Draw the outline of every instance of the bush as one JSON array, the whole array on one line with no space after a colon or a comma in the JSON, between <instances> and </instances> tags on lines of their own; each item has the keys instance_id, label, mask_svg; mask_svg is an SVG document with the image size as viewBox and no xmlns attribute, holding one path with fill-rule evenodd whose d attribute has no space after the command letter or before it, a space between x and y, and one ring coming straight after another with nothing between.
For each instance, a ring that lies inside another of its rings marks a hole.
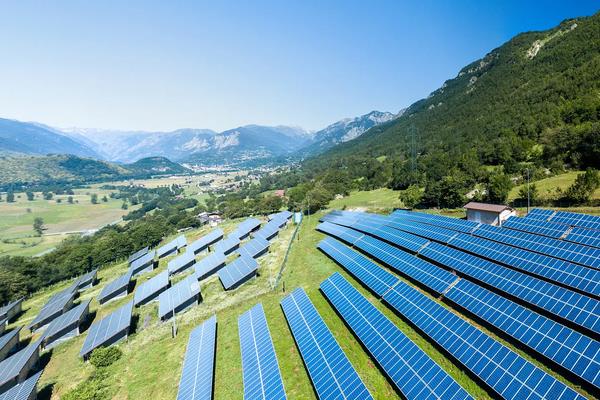
<instances>
[{"instance_id":1,"label":"bush","mask_svg":"<svg viewBox=\"0 0 600 400\"><path fill-rule=\"evenodd\" d=\"M64 400L107 400L111 398L108 386L105 382L106 375L106 371L96 370L88 379L78 385L73 389L66 393L62 398Z\"/></svg>"},{"instance_id":2,"label":"bush","mask_svg":"<svg viewBox=\"0 0 600 400\"><path fill-rule=\"evenodd\" d=\"M589 203L595 191L600 185L600 175L597 170L591 169L587 169L585 173L578 175L575 181L567 190L565 194L566 200L573 204L584 204Z\"/></svg>"},{"instance_id":3,"label":"bush","mask_svg":"<svg viewBox=\"0 0 600 400\"><path fill-rule=\"evenodd\" d=\"M97 368L101 368L109 366L121 358L122 352L119 348L114 346L103 348L98 348L93 351L90 357L90 363Z\"/></svg>"}]
</instances>

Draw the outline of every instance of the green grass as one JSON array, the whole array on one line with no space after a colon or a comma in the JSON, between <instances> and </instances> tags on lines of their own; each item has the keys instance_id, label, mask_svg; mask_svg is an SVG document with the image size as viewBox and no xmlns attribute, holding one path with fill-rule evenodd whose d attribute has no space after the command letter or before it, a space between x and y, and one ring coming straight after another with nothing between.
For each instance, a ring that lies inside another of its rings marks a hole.
<instances>
[{"instance_id":1,"label":"green grass","mask_svg":"<svg viewBox=\"0 0 600 400\"><path fill-rule=\"evenodd\" d=\"M238 316L259 302L263 304L280 366L286 391L289 399L316 399L314 391L279 304L280 300L296 287L303 287L370 391L376 399L400 398L383 374L361 346L318 289L320 283L336 271L341 273L385 315L477 399L490 399L490 395L459 366L442 354L436 347L367 291L336 264L317 250L315 246L324 236L315 230L320 213L304 219L290 252L287 266L277 287L272 290L272 285L293 232L294 226L288 226L274 242L270 253L260 259L259 277L230 292L224 292L216 276L201 282L203 302L177 317L178 336L171 338L171 324L158 322L156 302L135 310L139 320L135 333L119 345L125 355L108 369L107 383L113 399L170 399L176 396L189 331L216 312L218 322L215 387L215 400L242 399L243 388L237 322ZM52 386L52 399L58 399L91 374L93 367L79 359L78 354L85 338L84 334L58 346L53 350L40 382L39 388ZM83 299L92 298L91 310L98 313L96 320L130 300L134 295L100 307L95 299L103 286L126 270L125 261L103 268L99 274L102 283L82 294ZM25 313L14 326L30 322L50 295L68 286L71 282L64 282L46 289L26 300L24 305ZM388 209L396 197L393 191L380 190L381 199L378 203L370 194L358 192L345 199L349 205L370 205L370 210ZM559 379L575 387L529 355L511 345L484 328L479 327ZM207 232L210 227L186 232L189 242ZM140 279L138 283L164 270L171 257L161 261L158 269ZM230 232L239 221L229 221L222 225L226 233ZM21 332L21 338L26 340L26 332ZM446 304L441 303L453 311L458 312ZM446 215L453 210L443 210Z\"/></svg>"},{"instance_id":2,"label":"green grass","mask_svg":"<svg viewBox=\"0 0 600 400\"><path fill-rule=\"evenodd\" d=\"M554 176L534 182L537 188L540 199L546 200L547 199L557 199L557 189L565 191L573 184L578 174L583 173L581 172L574 171ZM522 187L526 189L526 184L522 184L514 187L510 192L508 198L509 202L519 198L519 191ZM600 188L594 192L593 199L596 200L600 199Z\"/></svg>"},{"instance_id":3,"label":"green grass","mask_svg":"<svg viewBox=\"0 0 600 400\"><path fill-rule=\"evenodd\" d=\"M73 197L74 203L70 205L67 201L68 195L55 195L52 200L44 200L39 192L35 194L34 200L28 201L25 193L15 193L15 202L9 203L4 201L0 203L0 255L35 255L55 246L66 237L66 233L96 229L104 225L119 220L123 215L136 208L131 206L129 210L121 210L122 200L109 198L110 190L87 189L76 189ZM33 222L36 217L42 217L46 228L43 238L36 237L33 228ZM98 204L91 204L90 193L98 193ZM108 199L107 203L101 200L105 194ZM57 203L57 199L61 199L61 203Z\"/></svg>"},{"instance_id":4,"label":"green grass","mask_svg":"<svg viewBox=\"0 0 600 400\"><path fill-rule=\"evenodd\" d=\"M362 210L388 211L396 207L403 207L402 203L399 199L399 193L400 192L385 188L369 191L353 191L350 195L343 198L332 200L329 204L329 208L336 209L340 209L344 208Z\"/></svg>"}]
</instances>

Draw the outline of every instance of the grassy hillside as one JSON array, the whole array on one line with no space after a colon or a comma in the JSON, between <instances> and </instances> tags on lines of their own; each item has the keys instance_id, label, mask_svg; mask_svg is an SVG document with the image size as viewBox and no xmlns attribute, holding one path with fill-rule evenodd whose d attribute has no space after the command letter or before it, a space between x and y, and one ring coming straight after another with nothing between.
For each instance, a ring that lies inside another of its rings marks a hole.
<instances>
[{"instance_id":1,"label":"grassy hillside","mask_svg":"<svg viewBox=\"0 0 600 400\"><path fill-rule=\"evenodd\" d=\"M124 353L123 358L108 368L108 375L104 381L111 399L168 399L176 396L188 335L192 328L216 312L218 323L216 366L215 399L220 400L242 399L243 388L237 322L238 316L258 302L263 304L272 336L288 398L293 399L316 399L315 394L278 302L294 288L300 286L304 288L363 380L376 399L400 398L318 289L319 283L338 270L389 318L477 399L491 399L490 395L475 382L458 366L441 354L435 347L366 291L337 265L318 251L314 246L325 236L315 231L320 213L305 219L293 244L280 284L272 290L273 278L277 273L294 228L290 226L285 229L272 247L270 254L260 259L259 277L232 292L224 292L217 278L213 277L201 283L203 303L177 317L178 336L171 339L171 324L157 321L157 304L150 304L134 312L138 317L136 329L126 342L119 345ZM85 334L55 348L49 356L40 386L47 398L58 399L93 373L93 367L79 359L78 354L85 338ZM124 261L99 271L100 285L82 294L82 299L93 298L91 309L97 319L130 300L132 295L99 308L95 298L105 284L125 271L127 267ZM25 314L12 327L30 322L50 295L68 286L70 282L65 282L40 292L24 303ZM360 205L370 201L365 193L355 193L345 199L350 204ZM386 194L377 209L387 209L395 203L393 192ZM186 232L188 242L206 232L208 228ZM520 350L515 350L553 375L557 375ZM229 221L222 226L225 232L230 232L239 221ZM142 279L152 276L166 267L168 258L161 261L159 269ZM27 339L24 331L20 338Z\"/></svg>"},{"instance_id":2,"label":"grassy hillside","mask_svg":"<svg viewBox=\"0 0 600 400\"><path fill-rule=\"evenodd\" d=\"M557 198L557 190L564 192L572 185L579 174L583 172L580 171L571 171L534 182L539 194L541 200L543 201ZM527 184L524 184L513 187L509 194L508 201L510 202L519 197L519 190L522 188L526 188ZM596 200L600 199L600 189L597 189L592 196L592 200Z\"/></svg>"}]
</instances>

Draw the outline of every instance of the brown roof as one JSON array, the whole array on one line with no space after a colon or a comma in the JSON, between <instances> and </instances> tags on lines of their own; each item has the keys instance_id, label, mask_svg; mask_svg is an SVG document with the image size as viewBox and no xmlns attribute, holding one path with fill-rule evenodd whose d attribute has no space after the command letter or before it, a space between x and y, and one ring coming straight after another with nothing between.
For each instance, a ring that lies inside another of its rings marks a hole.
<instances>
[{"instance_id":1,"label":"brown roof","mask_svg":"<svg viewBox=\"0 0 600 400\"><path fill-rule=\"evenodd\" d=\"M484 203L474 202L469 202L463 207L466 209L477 210L482 211L495 212L499 213L503 211L508 209L511 210L512 208L508 206L504 205L500 205Z\"/></svg>"}]
</instances>

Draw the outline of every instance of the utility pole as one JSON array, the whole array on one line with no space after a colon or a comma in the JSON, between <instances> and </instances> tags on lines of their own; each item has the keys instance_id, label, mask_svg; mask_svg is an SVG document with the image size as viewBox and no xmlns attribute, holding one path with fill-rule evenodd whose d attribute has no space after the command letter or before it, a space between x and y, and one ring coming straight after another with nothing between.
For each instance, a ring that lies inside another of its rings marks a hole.
<instances>
[{"instance_id":1,"label":"utility pole","mask_svg":"<svg viewBox=\"0 0 600 400\"><path fill-rule=\"evenodd\" d=\"M529 215L530 207L530 177L529 168L525 169L527 170L527 212Z\"/></svg>"}]
</instances>

